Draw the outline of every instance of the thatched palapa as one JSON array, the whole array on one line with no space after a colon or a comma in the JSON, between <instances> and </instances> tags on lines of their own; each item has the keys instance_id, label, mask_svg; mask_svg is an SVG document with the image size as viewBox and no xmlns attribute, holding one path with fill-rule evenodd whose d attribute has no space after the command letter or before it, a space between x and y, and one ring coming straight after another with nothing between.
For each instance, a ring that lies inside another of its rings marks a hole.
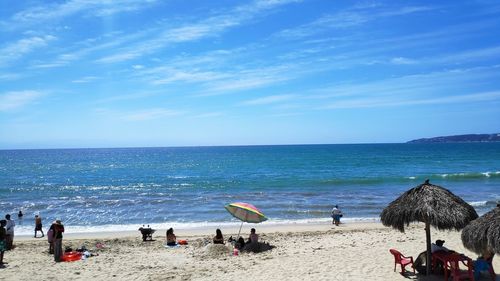
<instances>
[{"instance_id":1,"label":"thatched palapa","mask_svg":"<svg viewBox=\"0 0 500 281\"><path fill-rule=\"evenodd\" d=\"M467 249L482 255L485 251L495 252L496 254L500 254L500 206L498 206L472 222L463 229L461 236L463 244Z\"/></svg>"},{"instance_id":2,"label":"thatched palapa","mask_svg":"<svg viewBox=\"0 0 500 281\"><path fill-rule=\"evenodd\" d=\"M478 216L474 208L445 188L431 184L428 179L424 183L407 191L387 206L381 214L381 220L383 225L392 227L404 232L404 228L413 222L421 222L425 223L427 250L427 272L430 272L430 259L431 247L430 226L433 226L440 230L448 230L452 229L459 230L465 227L471 221L477 218Z\"/></svg>"}]
</instances>

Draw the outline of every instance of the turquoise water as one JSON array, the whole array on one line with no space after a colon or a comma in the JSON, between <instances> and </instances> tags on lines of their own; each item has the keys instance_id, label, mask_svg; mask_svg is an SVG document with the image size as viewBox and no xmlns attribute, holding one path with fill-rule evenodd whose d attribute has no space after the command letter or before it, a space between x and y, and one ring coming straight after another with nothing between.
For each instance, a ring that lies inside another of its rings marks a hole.
<instances>
[{"instance_id":1,"label":"turquoise water","mask_svg":"<svg viewBox=\"0 0 500 281\"><path fill-rule=\"evenodd\" d=\"M17 213L21 208L26 215L17 232L31 233L33 214L40 212L46 223L58 217L75 231L136 229L138 225L149 224L160 226L196 226L233 224L237 222L224 210L224 205L236 201L250 202L260 208L269 218L268 224L295 221L327 221L333 204L338 204L345 213L348 220L376 220L384 207L403 192L429 178L432 183L444 186L474 206L479 213L483 213L495 206L500 197L500 143L470 143L466 144L379 144L333 145L259 146L165 148L14 150L0 150L0 214Z\"/></svg>"}]
</instances>

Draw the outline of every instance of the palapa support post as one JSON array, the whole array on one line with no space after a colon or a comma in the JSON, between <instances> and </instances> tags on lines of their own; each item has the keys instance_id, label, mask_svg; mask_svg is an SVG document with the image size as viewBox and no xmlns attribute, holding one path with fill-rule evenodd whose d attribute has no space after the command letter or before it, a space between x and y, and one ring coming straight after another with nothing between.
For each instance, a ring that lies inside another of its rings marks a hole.
<instances>
[{"instance_id":1,"label":"palapa support post","mask_svg":"<svg viewBox=\"0 0 500 281\"><path fill-rule=\"evenodd\" d=\"M425 223L426 239L427 252L426 257L426 275L429 275L431 271L432 262L431 253L431 239L430 228L430 224L427 219Z\"/></svg>"}]
</instances>

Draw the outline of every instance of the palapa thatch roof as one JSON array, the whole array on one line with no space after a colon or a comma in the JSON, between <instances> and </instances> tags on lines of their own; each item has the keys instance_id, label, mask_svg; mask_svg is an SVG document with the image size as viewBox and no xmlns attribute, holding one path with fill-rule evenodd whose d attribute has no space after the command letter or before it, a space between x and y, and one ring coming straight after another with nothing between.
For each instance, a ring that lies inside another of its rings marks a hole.
<instances>
[{"instance_id":1,"label":"palapa thatch roof","mask_svg":"<svg viewBox=\"0 0 500 281\"><path fill-rule=\"evenodd\" d=\"M383 225L392 227L404 232L404 227L409 225L412 222L427 222L431 225L441 230L455 229L459 230L465 227L471 221L477 218L478 216L474 208L445 188L431 184L426 179L426 182L407 191L387 206L381 214L381 220Z\"/></svg>"},{"instance_id":2,"label":"palapa thatch roof","mask_svg":"<svg viewBox=\"0 0 500 281\"><path fill-rule=\"evenodd\" d=\"M479 218L473 221L463 229L461 236L463 244L466 248L479 254L482 254L486 250L500 254L500 206L497 206L496 208L488 212Z\"/></svg>"}]
</instances>

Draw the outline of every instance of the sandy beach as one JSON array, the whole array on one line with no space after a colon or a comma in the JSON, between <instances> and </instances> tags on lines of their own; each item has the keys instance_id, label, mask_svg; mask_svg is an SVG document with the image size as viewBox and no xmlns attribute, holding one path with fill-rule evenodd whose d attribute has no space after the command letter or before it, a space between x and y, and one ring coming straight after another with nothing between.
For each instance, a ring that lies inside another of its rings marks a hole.
<instances>
[{"instance_id":1,"label":"sandy beach","mask_svg":"<svg viewBox=\"0 0 500 281\"><path fill-rule=\"evenodd\" d=\"M241 252L238 256L209 244L215 230L205 229L176 230L177 238L188 240L189 244L175 248L167 248L163 247L165 230L159 230L155 233L151 242L142 242L139 231L133 232L79 234L69 234L64 237L63 245L75 249L83 245L98 255L81 261L56 263L48 253L46 239L36 239L29 237L17 237L14 250L5 254L6 267L0 270L0 280L28 280L34 278L40 280L235 280L437 280L443 280L443 276L437 275L425 276L409 274L405 277L399 274L399 267L393 272L394 260L388 248L396 248L406 255L416 256L425 249L425 234L423 224L413 224L403 233L383 226L379 223L348 223L336 227L329 224L299 224L270 226L245 224L242 230L246 237L251 227L256 227L262 241L275 247L271 250L259 253L249 253ZM432 239L446 239L445 246L475 259L477 255L464 249L460 240L460 232L451 231L443 232L432 229ZM222 229L226 239L238 232L237 228ZM496 258L493 266L500 271L500 259ZM95 249L95 245L100 242L105 245L105 249ZM485 276L480 280L491 280Z\"/></svg>"}]
</instances>

